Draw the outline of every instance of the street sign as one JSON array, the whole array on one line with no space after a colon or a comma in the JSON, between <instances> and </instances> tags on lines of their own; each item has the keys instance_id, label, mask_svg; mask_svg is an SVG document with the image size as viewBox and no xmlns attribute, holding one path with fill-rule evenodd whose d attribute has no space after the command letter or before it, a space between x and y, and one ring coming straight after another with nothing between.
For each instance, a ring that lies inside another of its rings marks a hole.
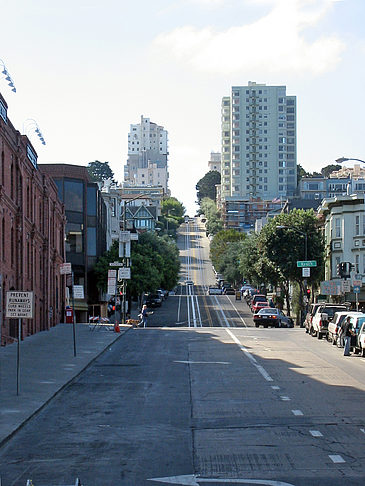
<instances>
[{"instance_id":1,"label":"street sign","mask_svg":"<svg viewBox=\"0 0 365 486\"><path fill-rule=\"evenodd\" d=\"M341 295L342 293L342 285L341 281L337 280L327 280L329 281L324 281L320 282L321 294L326 295Z\"/></svg>"},{"instance_id":2,"label":"street sign","mask_svg":"<svg viewBox=\"0 0 365 486\"><path fill-rule=\"evenodd\" d=\"M107 293L110 295L115 295L115 285L111 285L111 286L108 285L107 289Z\"/></svg>"},{"instance_id":3,"label":"street sign","mask_svg":"<svg viewBox=\"0 0 365 486\"><path fill-rule=\"evenodd\" d=\"M361 286L362 284L362 279L358 280L354 279L352 281L352 285L355 286Z\"/></svg>"},{"instance_id":4,"label":"street sign","mask_svg":"<svg viewBox=\"0 0 365 486\"><path fill-rule=\"evenodd\" d=\"M122 267L124 264L121 262L112 262L108 264L110 265L108 266L115 267Z\"/></svg>"},{"instance_id":5,"label":"street sign","mask_svg":"<svg viewBox=\"0 0 365 486\"><path fill-rule=\"evenodd\" d=\"M317 265L317 261L313 260L311 261L297 261L297 267L301 267L299 268L306 267L316 267Z\"/></svg>"},{"instance_id":6,"label":"street sign","mask_svg":"<svg viewBox=\"0 0 365 486\"><path fill-rule=\"evenodd\" d=\"M115 269L109 269L108 272L108 279L111 278L116 278L117 274L117 270Z\"/></svg>"},{"instance_id":7,"label":"street sign","mask_svg":"<svg viewBox=\"0 0 365 486\"><path fill-rule=\"evenodd\" d=\"M360 286L356 285L354 285L353 290L353 291L355 294L359 294L360 292Z\"/></svg>"},{"instance_id":8,"label":"street sign","mask_svg":"<svg viewBox=\"0 0 365 486\"><path fill-rule=\"evenodd\" d=\"M76 299L84 299L84 289L83 285L74 285L73 288L73 297Z\"/></svg>"},{"instance_id":9,"label":"street sign","mask_svg":"<svg viewBox=\"0 0 365 486\"><path fill-rule=\"evenodd\" d=\"M124 243L130 242L131 238L131 235L130 231L120 231L119 236L119 242Z\"/></svg>"},{"instance_id":10,"label":"street sign","mask_svg":"<svg viewBox=\"0 0 365 486\"><path fill-rule=\"evenodd\" d=\"M119 269L118 274L118 280L130 279L131 277L131 271L130 267L123 267Z\"/></svg>"},{"instance_id":11,"label":"street sign","mask_svg":"<svg viewBox=\"0 0 365 486\"><path fill-rule=\"evenodd\" d=\"M131 233L130 235L130 239L136 241L138 241L139 234L137 233Z\"/></svg>"},{"instance_id":12,"label":"street sign","mask_svg":"<svg viewBox=\"0 0 365 486\"><path fill-rule=\"evenodd\" d=\"M302 276L305 277L310 277L310 268L304 267L302 267Z\"/></svg>"},{"instance_id":13,"label":"street sign","mask_svg":"<svg viewBox=\"0 0 365 486\"><path fill-rule=\"evenodd\" d=\"M71 263L63 263L61 264L60 265L60 274L63 275L71 274L72 272Z\"/></svg>"},{"instance_id":14,"label":"street sign","mask_svg":"<svg viewBox=\"0 0 365 486\"><path fill-rule=\"evenodd\" d=\"M342 282L342 288L343 292L349 292L351 291L351 287L350 282L349 280L345 280L343 281Z\"/></svg>"},{"instance_id":15,"label":"street sign","mask_svg":"<svg viewBox=\"0 0 365 486\"><path fill-rule=\"evenodd\" d=\"M8 291L6 294L6 318L33 319L33 292L19 291Z\"/></svg>"}]
</instances>

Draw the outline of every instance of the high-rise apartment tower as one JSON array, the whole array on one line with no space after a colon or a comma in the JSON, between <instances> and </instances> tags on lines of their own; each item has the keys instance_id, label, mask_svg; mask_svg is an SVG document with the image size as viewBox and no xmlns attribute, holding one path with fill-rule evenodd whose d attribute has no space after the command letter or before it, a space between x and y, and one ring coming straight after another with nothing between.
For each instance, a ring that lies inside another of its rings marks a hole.
<instances>
[{"instance_id":1,"label":"high-rise apartment tower","mask_svg":"<svg viewBox=\"0 0 365 486\"><path fill-rule=\"evenodd\" d=\"M232 86L231 97L223 97L222 102L222 160L221 173L222 177L221 186L222 200L231 200L240 199L247 200L259 198L263 200L270 200L278 198L284 199L294 195L297 186L296 125L296 96L286 96L286 86L271 86L249 82L247 86Z\"/></svg>"},{"instance_id":2,"label":"high-rise apartment tower","mask_svg":"<svg viewBox=\"0 0 365 486\"><path fill-rule=\"evenodd\" d=\"M162 185L167 194L168 176L167 164L168 154L168 133L163 127L151 122L149 118L145 118L141 115L141 120L139 124L134 124L130 126L130 131L128 135L128 159L124 169L124 179L127 184L136 185Z\"/></svg>"}]
</instances>

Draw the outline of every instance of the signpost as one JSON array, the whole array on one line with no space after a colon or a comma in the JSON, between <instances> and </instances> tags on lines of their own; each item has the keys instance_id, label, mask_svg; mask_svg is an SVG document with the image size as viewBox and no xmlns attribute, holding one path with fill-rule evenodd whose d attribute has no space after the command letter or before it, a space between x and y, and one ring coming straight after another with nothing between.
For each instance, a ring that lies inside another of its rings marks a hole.
<instances>
[{"instance_id":1,"label":"signpost","mask_svg":"<svg viewBox=\"0 0 365 486\"><path fill-rule=\"evenodd\" d=\"M306 267L316 267L317 265L317 261L313 260L308 260L306 261L297 261L297 267L301 268Z\"/></svg>"},{"instance_id":2,"label":"signpost","mask_svg":"<svg viewBox=\"0 0 365 486\"><path fill-rule=\"evenodd\" d=\"M302 267L302 276L305 277L310 277L310 268L304 267Z\"/></svg>"},{"instance_id":3,"label":"signpost","mask_svg":"<svg viewBox=\"0 0 365 486\"><path fill-rule=\"evenodd\" d=\"M33 319L33 292L29 291L8 291L6 294L6 318L18 318L18 332L17 355L17 395L19 395L20 373L20 345L22 330L22 319Z\"/></svg>"}]
</instances>

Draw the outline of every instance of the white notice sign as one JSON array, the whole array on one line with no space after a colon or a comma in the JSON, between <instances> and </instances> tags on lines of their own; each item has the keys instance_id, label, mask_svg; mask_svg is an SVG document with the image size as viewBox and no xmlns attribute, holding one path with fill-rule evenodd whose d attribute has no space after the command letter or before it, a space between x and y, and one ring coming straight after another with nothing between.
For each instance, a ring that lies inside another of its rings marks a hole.
<instances>
[{"instance_id":1,"label":"white notice sign","mask_svg":"<svg viewBox=\"0 0 365 486\"><path fill-rule=\"evenodd\" d=\"M6 318L12 318L33 319L33 292L15 291L8 291L6 294Z\"/></svg>"},{"instance_id":2,"label":"white notice sign","mask_svg":"<svg viewBox=\"0 0 365 486\"><path fill-rule=\"evenodd\" d=\"M131 238L130 234L131 235L130 231L120 231L119 236L119 242L124 243L130 242Z\"/></svg>"},{"instance_id":3,"label":"white notice sign","mask_svg":"<svg viewBox=\"0 0 365 486\"><path fill-rule=\"evenodd\" d=\"M124 279L130 279L131 277L131 271L130 267L123 267L119 269L118 274L118 280L120 281Z\"/></svg>"},{"instance_id":4,"label":"white notice sign","mask_svg":"<svg viewBox=\"0 0 365 486\"><path fill-rule=\"evenodd\" d=\"M71 263L62 263L64 264L60 264L60 274L62 275L67 274L71 274L72 272Z\"/></svg>"},{"instance_id":5,"label":"white notice sign","mask_svg":"<svg viewBox=\"0 0 365 486\"><path fill-rule=\"evenodd\" d=\"M73 297L76 299L84 299L84 290L83 285L74 285L73 288Z\"/></svg>"}]
</instances>

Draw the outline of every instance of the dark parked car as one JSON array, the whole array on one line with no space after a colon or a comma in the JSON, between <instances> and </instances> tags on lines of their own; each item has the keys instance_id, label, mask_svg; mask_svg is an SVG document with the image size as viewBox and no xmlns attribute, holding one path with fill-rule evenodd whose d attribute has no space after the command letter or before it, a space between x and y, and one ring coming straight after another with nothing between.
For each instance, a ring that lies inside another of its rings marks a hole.
<instances>
[{"instance_id":1,"label":"dark parked car","mask_svg":"<svg viewBox=\"0 0 365 486\"><path fill-rule=\"evenodd\" d=\"M261 325L266 328L270 326L273 327L283 327L290 328L294 327L294 323L292 319L284 314L282 311L276 308L263 308L253 315L254 322L256 327L258 327Z\"/></svg>"},{"instance_id":2,"label":"dark parked car","mask_svg":"<svg viewBox=\"0 0 365 486\"><path fill-rule=\"evenodd\" d=\"M235 289L229 286L225 287L224 286L223 292L224 294L229 295L235 295Z\"/></svg>"},{"instance_id":3,"label":"dark parked car","mask_svg":"<svg viewBox=\"0 0 365 486\"><path fill-rule=\"evenodd\" d=\"M162 304L162 299L160 295L158 294L147 294L145 297L145 303L147 306L148 307L160 307Z\"/></svg>"}]
</instances>

